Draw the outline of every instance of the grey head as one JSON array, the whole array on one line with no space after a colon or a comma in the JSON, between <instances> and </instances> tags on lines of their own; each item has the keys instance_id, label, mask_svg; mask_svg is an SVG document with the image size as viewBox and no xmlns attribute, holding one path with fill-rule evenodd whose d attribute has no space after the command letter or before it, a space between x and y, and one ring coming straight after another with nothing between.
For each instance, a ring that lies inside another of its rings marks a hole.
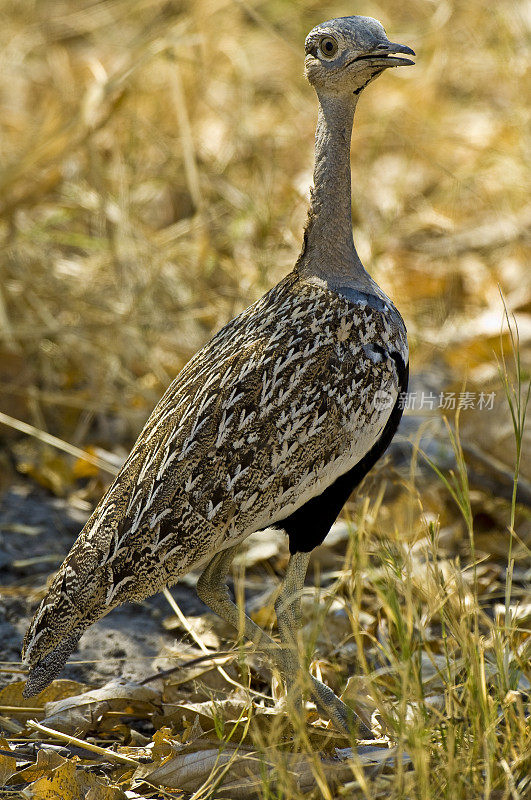
<instances>
[{"instance_id":1,"label":"grey head","mask_svg":"<svg viewBox=\"0 0 531 800\"><path fill-rule=\"evenodd\" d=\"M387 68L415 64L410 59L396 56L397 53L415 55L414 51L408 46L390 42L381 23L374 18L358 16L348 16L326 21L313 28L308 35L305 42L305 70L307 78L319 94L359 94L365 86Z\"/></svg>"}]
</instances>

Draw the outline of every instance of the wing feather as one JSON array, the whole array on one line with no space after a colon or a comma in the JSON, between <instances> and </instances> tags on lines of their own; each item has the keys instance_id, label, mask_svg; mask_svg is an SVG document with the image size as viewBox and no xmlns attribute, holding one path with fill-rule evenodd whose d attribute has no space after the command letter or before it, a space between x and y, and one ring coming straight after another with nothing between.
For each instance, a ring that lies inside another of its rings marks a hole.
<instances>
[{"instance_id":1,"label":"wing feather","mask_svg":"<svg viewBox=\"0 0 531 800\"><path fill-rule=\"evenodd\" d=\"M385 425L398 394L398 377L392 351L397 350L407 362L406 334L401 318L364 302L354 303L319 287L303 284L293 272L260 300L225 326L184 368L153 411L122 470L90 518L52 584L26 638L25 657L31 664L43 658L60 638L83 629L119 603L148 596L179 577L210 554L290 514L359 461L377 439ZM388 392L388 408L374 402L375 392ZM61 613L68 594L68 614Z\"/></svg>"}]
</instances>

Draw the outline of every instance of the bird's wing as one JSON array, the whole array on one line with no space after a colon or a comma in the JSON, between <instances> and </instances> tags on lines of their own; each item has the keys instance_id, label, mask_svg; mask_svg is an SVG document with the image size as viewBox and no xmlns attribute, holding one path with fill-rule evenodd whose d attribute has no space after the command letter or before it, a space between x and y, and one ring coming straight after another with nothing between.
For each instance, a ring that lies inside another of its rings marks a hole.
<instances>
[{"instance_id":1,"label":"bird's wing","mask_svg":"<svg viewBox=\"0 0 531 800\"><path fill-rule=\"evenodd\" d=\"M285 517L361 459L382 432L398 393L398 378L392 352L401 351L405 361L405 330L379 309L341 299L327 290L301 283L291 275L222 329L182 370L153 412L117 478L92 515L60 569L27 634L24 657L32 664L41 659L58 640L86 627L119 603L148 596L188 571L195 564L250 533ZM389 397L387 404L375 397L375 391Z\"/></svg>"}]
</instances>

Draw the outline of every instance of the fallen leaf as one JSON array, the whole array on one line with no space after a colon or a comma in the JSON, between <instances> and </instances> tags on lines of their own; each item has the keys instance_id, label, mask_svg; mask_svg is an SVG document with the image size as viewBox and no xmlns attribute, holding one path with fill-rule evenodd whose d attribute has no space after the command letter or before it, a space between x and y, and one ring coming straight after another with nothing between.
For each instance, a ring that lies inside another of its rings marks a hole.
<instances>
[{"instance_id":1,"label":"fallen leaf","mask_svg":"<svg viewBox=\"0 0 531 800\"><path fill-rule=\"evenodd\" d=\"M64 763L54 769L51 774L43 777L34 782L26 789L21 792L24 796L33 800L82 800L126 800L126 795L119 789L109 786L97 777L83 770L78 770L73 760Z\"/></svg>"},{"instance_id":2,"label":"fallen leaf","mask_svg":"<svg viewBox=\"0 0 531 800\"><path fill-rule=\"evenodd\" d=\"M208 780L211 784L211 791L215 787L215 796L246 800L263 796L264 780L271 788L282 785L284 793L290 790L285 781L293 781L294 786L302 793L317 788L316 772L325 777L331 789L353 777L353 767L355 763L369 771L381 770L383 764L393 765L397 754L396 750L385 747L360 747L355 754L349 748L332 758L321 758L317 755L312 756L278 752L273 756L267 758L250 746L236 746L229 744L219 749L206 746L203 750L179 753L150 772L141 766L135 775L156 784L191 793Z\"/></svg>"},{"instance_id":3,"label":"fallen leaf","mask_svg":"<svg viewBox=\"0 0 531 800\"><path fill-rule=\"evenodd\" d=\"M7 755L0 754L0 787L4 786L12 775L16 773L16 759ZM6 739L0 737L0 749L7 751L12 751Z\"/></svg>"},{"instance_id":4,"label":"fallen leaf","mask_svg":"<svg viewBox=\"0 0 531 800\"><path fill-rule=\"evenodd\" d=\"M61 679L54 681L40 693L30 698L24 698L22 694L25 685L25 681L20 681L14 682L4 687L0 692L0 705L11 706L16 706L22 708L30 707L33 708L43 706L48 702L66 698L77 694L85 688L84 685L74 681Z\"/></svg>"},{"instance_id":5,"label":"fallen leaf","mask_svg":"<svg viewBox=\"0 0 531 800\"><path fill-rule=\"evenodd\" d=\"M120 679L115 679L99 689L90 691L54 702L45 703L45 710L46 716L42 724L65 733L74 733L78 736L97 726L99 718L107 711L122 711L125 715L132 714L147 715L161 710L161 692L155 689Z\"/></svg>"},{"instance_id":6,"label":"fallen leaf","mask_svg":"<svg viewBox=\"0 0 531 800\"><path fill-rule=\"evenodd\" d=\"M62 756L55 750L43 747L38 750L36 762L17 773L17 777L26 782L31 783L44 776L51 771L65 763L67 759Z\"/></svg>"}]
</instances>

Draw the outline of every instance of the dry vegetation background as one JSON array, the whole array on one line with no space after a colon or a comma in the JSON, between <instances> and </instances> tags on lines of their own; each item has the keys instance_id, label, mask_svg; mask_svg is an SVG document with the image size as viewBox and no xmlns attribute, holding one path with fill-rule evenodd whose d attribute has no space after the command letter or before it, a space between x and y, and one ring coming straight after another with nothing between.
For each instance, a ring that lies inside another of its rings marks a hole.
<instances>
[{"instance_id":1,"label":"dry vegetation background","mask_svg":"<svg viewBox=\"0 0 531 800\"><path fill-rule=\"evenodd\" d=\"M408 415L401 439L423 435L422 446L456 482L446 484L417 457L418 469L398 457L379 466L349 508L350 527L338 525L335 538L314 561L318 590L308 585L307 641L318 646L313 665L365 718L380 742L355 751L310 715L311 729L292 735L266 699L278 692L269 672L254 656L225 657L231 684L212 665L145 685L103 689L101 696L78 695L85 687L59 681L21 715L20 683L0 691L1 775L8 797L68 798L179 797L355 797L524 799L529 791L528 667L531 473L525 436L515 434L499 371L499 357L508 354L508 380L525 388L530 366L531 304L529 179L526 90L526 8L524 2L432 1L288 2L284 0L84 0L0 0L0 422L0 490L27 480L89 513L159 397L187 360L217 329L291 270L300 247L312 169L316 99L303 77L303 41L308 30L323 19L357 12L381 19L391 39L411 45L417 52L417 67L385 73L361 98L356 117L352 153L354 234L362 261L399 306L409 328L414 391L497 392L493 411L462 411L457 451L437 409ZM241 588L245 566L257 621L273 627L272 601L287 557L281 537L250 548L237 569L234 586ZM206 637L204 615L182 632L176 657L224 648L232 637L215 621ZM42 748L37 763L27 740L52 741L50 733L32 733L25 721L45 716L49 727L104 747L105 754L68 744L60 751ZM521 384L511 362L499 285L520 332ZM30 594L33 605L42 595L48 565L38 578L11 583L4 595ZM520 503L511 502L516 455L522 451ZM43 705L74 694L70 710ZM0 529L4 541L24 531ZM64 452L73 447L86 451L85 459ZM10 750L18 750L19 777Z\"/></svg>"}]
</instances>

